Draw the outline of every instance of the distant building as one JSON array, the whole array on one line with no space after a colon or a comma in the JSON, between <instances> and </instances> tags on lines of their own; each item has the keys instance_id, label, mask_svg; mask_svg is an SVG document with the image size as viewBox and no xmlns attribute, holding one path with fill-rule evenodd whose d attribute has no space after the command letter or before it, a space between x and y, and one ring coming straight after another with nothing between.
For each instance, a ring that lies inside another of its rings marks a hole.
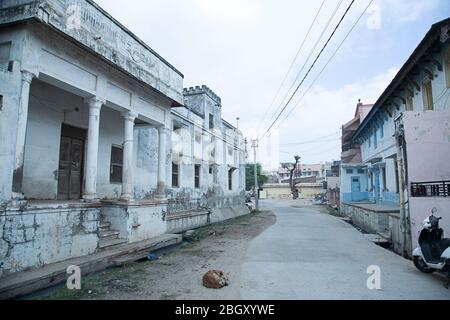
<instances>
[{"instance_id":1,"label":"distant building","mask_svg":"<svg viewBox=\"0 0 450 320\"><path fill-rule=\"evenodd\" d=\"M326 172L326 193L329 205L337 209L340 205L340 169L341 161L333 161L330 165Z\"/></svg>"},{"instance_id":2,"label":"distant building","mask_svg":"<svg viewBox=\"0 0 450 320\"><path fill-rule=\"evenodd\" d=\"M329 171L327 171L327 176L330 177L339 177L340 175L340 171L341 161L333 161L332 165L331 166Z\"/></svg>"},{"instance_id":3,"label":"distant building","mask_svg":"<svg viewBox=\"0 0 450 320\"><path fill-rule=\"evenodd\" d=\"M361 154L361 149L359 144L353 141L353 135L365 118L373 105L371 104L364 104L358 101L354 118L342 126L342 149L340 167L340 201L344 202L367 201L369 198L367 182L367 166L362 163Z\"/></svg>"},{"instance_id":4,"label":"distant building","mask_svg":"<svg viewBox=\"0 0 450 320\"><path fill-rule=\"evenodd\" d=\"M306 176L314 176L321 179L325 176L324 171L324 165L322 164L307 164L299 163L298 166L299 171L301 172L301 176L305 177Z\"/></svg>"},{"instance_id":5,"label":"distant building","mask_svg":"<svg viewBox=\"0 0 450 320\"><path fill-rule=\"evenodd\" d=\"M294 180L304 182L318 182L325 181L327 176L332 176L338 174L336 166L333 173L332 168L332 162L324 162L326 163L312 164L303 164L299 163L295 169L293 175ZM286 163L281 163L279 168L275 171L266 172L266 175L268 175L270 183L279 183L288 182L290 177L290 171L289 169L293 167L295 163L284 162Z\"/></svg>"}]
</instances>

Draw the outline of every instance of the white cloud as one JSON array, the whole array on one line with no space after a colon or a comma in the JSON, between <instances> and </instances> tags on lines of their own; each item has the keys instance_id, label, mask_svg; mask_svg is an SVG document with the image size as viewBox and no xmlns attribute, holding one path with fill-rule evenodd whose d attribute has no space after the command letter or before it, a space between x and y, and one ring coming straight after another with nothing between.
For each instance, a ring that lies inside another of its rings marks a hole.
<instances>
[{"instance_id":1,"label":"white cloud","mask_svg":"<svg viewBox=\"0 0 450 320\"><path fill-rule=\"evenodd\" d=\"M396 1L388 0L379 0L380 6L382 11L382 15L389 14L394 14L396 19L400 21L407 22L413 22L418 20L422 18L423 16L436 9L446 0L394 0Z\"/></svg>"},{"instance_id":2,"label":"white cloud","mask_svg":"<svg viewBox=\"0 0 450 320\"><path fill-rule=\"evenodd\" d=\"M248 22L252 22L256 20L259 16L261 12L261 2L256 0L229 0L225 1L221 0L195 0L194 3L207 15L211 18L223 20L225 22L236 21L241 22L245 21Z\"/></svg>"},{"instance_id":3,"label":"white cloud","mask_svg":"<svg viewBox=\"0 0 450 320\"><path fill-rule=\"evenodd\" d=\"M371 78L358 82L349 84L337 89L330 90L323 87L316 86L312 90L292 113L279 129L280 139L282 153L280 155L281 160L288 160L298 153L302 157L302 161L308 163L336 160L340 159L340 129L343 124L349 121L353 118L358 99L361 99L363 103L374 103L379 96L390 82L397 72L397 68L392 68L380 74ZM320 137L324 137L320 143L310 143L298 145L286 145L294 143L315 140Z\"/></svg>"}]
</instances>

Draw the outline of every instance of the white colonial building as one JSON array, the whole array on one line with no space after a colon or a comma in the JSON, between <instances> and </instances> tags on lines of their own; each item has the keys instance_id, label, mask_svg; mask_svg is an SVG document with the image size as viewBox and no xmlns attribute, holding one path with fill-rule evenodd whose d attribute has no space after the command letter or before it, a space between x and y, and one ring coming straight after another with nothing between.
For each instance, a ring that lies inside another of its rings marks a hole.
<instances>
[{"instance_id":1,"label":"white colonial building","mask_svg":"<svg viewBox=\"0 0 450 320\"><path fill-rule=\"evenodd\" d=\"M245 146L240 131L221 119L221 99L205 86L183 90L183 75L159 55L91 0L2 0L0 5L0 223L2 234L0 241L0 278L16 272L39 267L67 259L91 254L125 243L139 242L170 232L177 232L244 213ZM182 144L178 143L181 128L191 134L181 134Z\"/></svg>"}]
</instances>

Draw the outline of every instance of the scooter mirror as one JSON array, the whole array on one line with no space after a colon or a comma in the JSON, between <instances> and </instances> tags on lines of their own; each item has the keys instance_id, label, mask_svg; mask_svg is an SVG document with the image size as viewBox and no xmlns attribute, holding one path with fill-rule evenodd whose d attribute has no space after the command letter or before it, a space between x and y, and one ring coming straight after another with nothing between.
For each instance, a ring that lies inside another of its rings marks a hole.
<instances>
[{"instance_id":1,"label":"scooter mirror","mask_svg":"<svg viewBox=\"0 0 450 320\"><path fill-rule=\"evenodd\" d=\"M433 216L437 211L437 208L435 207L431 210Z\"/></svg>"}]
</instances>

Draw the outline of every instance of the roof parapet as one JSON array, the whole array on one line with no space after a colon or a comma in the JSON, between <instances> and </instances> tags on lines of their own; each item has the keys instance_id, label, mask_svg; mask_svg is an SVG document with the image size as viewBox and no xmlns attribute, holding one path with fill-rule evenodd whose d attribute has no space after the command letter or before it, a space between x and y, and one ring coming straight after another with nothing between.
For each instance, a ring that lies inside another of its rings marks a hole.
<instances>
[{"instance_id":1,"label":"roof parapet","mask_svg":"<svg viewBox=\"0 0 450 320\"><path fill-rule=\"evenodd\" d=\"M183 89L183 95L187 96L190 95L206 94L207 95L213 100L221 106L221 98L216 94L208 87L205 85L201 85L203 86L198 86L186 88Z\"/></svg>"}]
</instances>

